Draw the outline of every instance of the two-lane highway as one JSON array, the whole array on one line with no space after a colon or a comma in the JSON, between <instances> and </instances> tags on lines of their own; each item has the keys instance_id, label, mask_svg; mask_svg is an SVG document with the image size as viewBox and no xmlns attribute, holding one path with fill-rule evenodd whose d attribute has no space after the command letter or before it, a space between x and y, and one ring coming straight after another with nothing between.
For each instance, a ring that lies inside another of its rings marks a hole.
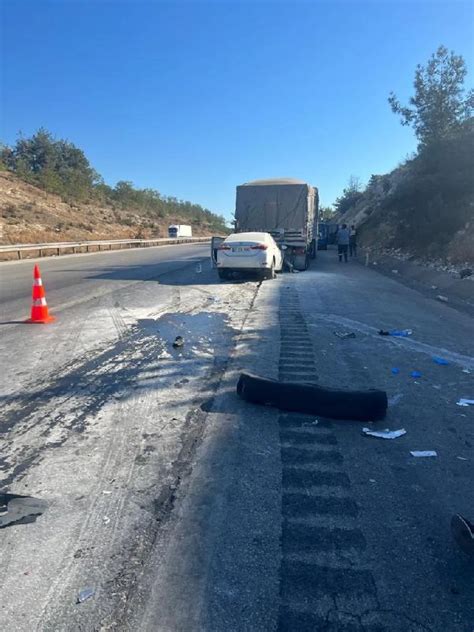
<instances>
[{"instance_id":1,"label":"two-lane highway","mask_svg":"<svg viewBox=\"0 0 474 632\"><path fill-rule=\"evenodd\" d=\"M61 310L64 306L77 299L84 301L92 297L96 297L138 281L144 281L148 279L158 279L160 275L175 271L188 265L193 261L209 257L210 246L206 243L202 244L183 244L146 248L140 248L79 255L69 255L16 262L0 263L0 277L1 321L27 318L31 292L33 265L39 263L47 293L48 304L53 311Z\"/></svg>"}]
</instances>

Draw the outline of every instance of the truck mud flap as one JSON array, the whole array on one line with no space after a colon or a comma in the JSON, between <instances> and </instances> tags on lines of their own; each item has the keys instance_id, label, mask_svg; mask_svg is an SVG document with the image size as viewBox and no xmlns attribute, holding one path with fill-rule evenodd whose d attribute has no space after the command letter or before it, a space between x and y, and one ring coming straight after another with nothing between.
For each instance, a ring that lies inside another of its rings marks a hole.
<instances>
[{"instance_id":1,"label":"truck mud flap","mask_svg":"<svg viewBox=\"0 0 474 632\"><path fill-rule=\"evenodd\" d=\"M386 392L378 390L356 391L344 391L298 383L284 382L264 378L247 373L241 373L237 386L237 394L247 401L252 403L273 406L282 410L318 415L329 418L364 421L372 421L384 419L386 414L388 402Z\"/></svg>"}]
</instances>

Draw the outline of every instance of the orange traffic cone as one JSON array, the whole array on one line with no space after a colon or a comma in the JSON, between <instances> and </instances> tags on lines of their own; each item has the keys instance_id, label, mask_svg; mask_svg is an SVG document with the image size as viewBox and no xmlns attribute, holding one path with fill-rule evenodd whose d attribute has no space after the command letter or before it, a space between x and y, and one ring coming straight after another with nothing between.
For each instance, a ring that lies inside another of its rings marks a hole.
<instances>
[{"instance_id":1,"label":"orange traffic cone","mask_svg":"<svg viewBox=\"0 0 474 632\"><path fill-rule=\"evenodd\" d=\"M40 271L38 265L35 265L34 270L34 278L32 292L32 299L31 318L26 321L28 323L47 323L55 321L55 317L49 315L48 307L46 302L44 286L43 287Z\"/></svg>"}]
</instances>

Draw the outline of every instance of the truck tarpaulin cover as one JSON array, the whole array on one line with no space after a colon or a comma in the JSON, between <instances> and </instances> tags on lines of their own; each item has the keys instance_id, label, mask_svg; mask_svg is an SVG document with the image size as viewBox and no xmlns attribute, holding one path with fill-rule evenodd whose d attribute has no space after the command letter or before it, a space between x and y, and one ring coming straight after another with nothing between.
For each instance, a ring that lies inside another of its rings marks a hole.
<instances>
[{"instance_id":1,"label":"truck tarpaulin cover","mask_svg":"<svg viewBox=\"0 0 474 632\"><path fill-rule=\"evenodd\" d=\"M299 180L285 179L278 180L261 180L248 183L237 187L236 204L237 231L271 231L280 229L289 230L305 230L308 224L312 224L314 218L315 196L317 200L317 192L315 188Z\"/></svg>"}]
</instances>

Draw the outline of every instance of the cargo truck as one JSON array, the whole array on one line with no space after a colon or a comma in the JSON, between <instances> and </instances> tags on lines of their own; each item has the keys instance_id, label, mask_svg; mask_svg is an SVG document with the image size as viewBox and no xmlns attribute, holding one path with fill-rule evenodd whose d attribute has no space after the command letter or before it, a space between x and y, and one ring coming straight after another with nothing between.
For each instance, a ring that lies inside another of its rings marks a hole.
<instances>
[{"instance_id":1,"label":"cargo truck","mask_svg":"<svg viewBox=\"0 0 474 632\"><path fill-rule=\"evenodd\" d=\"M280 179L256 180L236 187L235 232L269 232L282 250L287 267L303 271L308 267L310 259L316 256L316 240L318 232L318 210L319 202L318 189L300 180L284 178Z\"/></svg>"},{"instance_id":2,"label":"cargo truck","mask_svg":"<svg viewBox=\"0 0 474 632\"><path fill-rule=\"evenodd\" d=\"M192 237L192 227L189 225L170 225L168 229L168 234L170 238Z\"/></svg>"}]
</instances>

